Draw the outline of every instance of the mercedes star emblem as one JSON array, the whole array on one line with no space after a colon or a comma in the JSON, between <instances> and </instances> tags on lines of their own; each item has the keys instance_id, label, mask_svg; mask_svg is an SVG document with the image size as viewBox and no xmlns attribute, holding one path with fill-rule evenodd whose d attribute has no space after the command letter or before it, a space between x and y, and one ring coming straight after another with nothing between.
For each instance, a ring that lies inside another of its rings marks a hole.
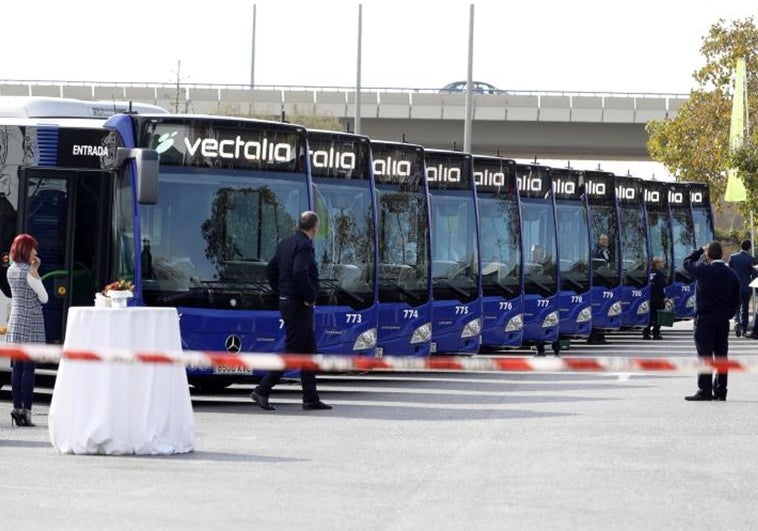
<instances>
[{"instance_id":1,"label":"mercedes star emblem","mask_svg":"<svg viewBox=\"0 0 758 531\"><path fill-rule=\"evenodd\" d=\"M234 353L238 353L241 348L241 339L238 335L232 334L227 337L225 341L225 347L228 352Z\"/></svg>"}]
</instances>

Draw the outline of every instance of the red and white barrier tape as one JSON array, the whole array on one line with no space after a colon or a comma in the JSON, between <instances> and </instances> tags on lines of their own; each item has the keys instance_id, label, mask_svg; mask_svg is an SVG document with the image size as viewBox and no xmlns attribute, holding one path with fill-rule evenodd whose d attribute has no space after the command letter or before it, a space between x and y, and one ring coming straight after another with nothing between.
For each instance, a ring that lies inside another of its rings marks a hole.
<instances>
[{"instance_id":1,"label":"red and white barrier tape","mask_svg":"<svg viewBox=\"0 0 758 531\"><path fill-rule=\"evenodd\" d=\"M53 345L31 344L0 345L0 357L42 363L55 363L62 359L85 361L135 363L161 363L180 364L194 368L222 367L231 369L288 370L302 369L327 372L341 372L374 370L389 371L454 371L499 372L664 372L708 373L713 371L758 372L758 360L742 358L738 361L734 359L717 359L711 362L702 362L696 358L575 357L548 358L479 356L399 357L389 356L380 358L340 355L315 355L248 353L232 354L225 352L189 351L136 352L129 350L107 350L101 351L66 349Z\"/></svg>"}]
</instances>

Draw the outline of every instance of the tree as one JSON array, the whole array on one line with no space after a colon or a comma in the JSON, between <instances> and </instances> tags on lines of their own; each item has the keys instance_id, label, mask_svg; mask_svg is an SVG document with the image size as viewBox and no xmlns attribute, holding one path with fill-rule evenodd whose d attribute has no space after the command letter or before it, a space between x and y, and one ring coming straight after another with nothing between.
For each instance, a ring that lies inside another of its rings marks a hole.
<instances>
[{"instance_id":1,"label":"tree","mask_svg":"<svg viewBox=\"0 0 758 531\"><path fill-rule=\"evenodd\" d=\"M700 49L706 64L692 74L698 85L674 118L662 121L650 121L647 126L649 136L647 147L652 159L662 163L678 180L709 183L712 197L720 208L725 192L727 167L735 167L745 182L747 191L747 202L736 204L743 213L758 210L758 175L755 168L758 163L758 72L758 31L752 18L728 22L722 19L712 26ZM734 66L737 57L745 57L747 68L747 88L750 132L745 139L745 146L734 154L729 151L729 133L732 103Z\"/></svg>"},{"instance_id":2,"label":"tree","mask_svg":"<svg viewBox=\"0 0 758 531\"><path fill-rule=\"evenodd\" d=\"M345 127L339 118L331 116L323 116L310 113L298 113L300 112L285 116L286 121L290 123L298 124L310 129L319 129L335 131L343 131ZM224 104L219 107L218 114L222 115L260 119L272 120L276 121L281 120L281 116L262 115L249 112L241 108L240 104Z\"/></svg>"}]
</instances>

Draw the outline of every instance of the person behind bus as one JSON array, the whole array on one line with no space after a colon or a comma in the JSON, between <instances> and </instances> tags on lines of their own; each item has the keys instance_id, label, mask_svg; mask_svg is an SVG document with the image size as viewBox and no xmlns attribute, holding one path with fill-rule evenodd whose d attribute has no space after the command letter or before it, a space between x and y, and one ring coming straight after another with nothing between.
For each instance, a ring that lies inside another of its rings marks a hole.
<instances>
[{"instance_id":1,"label":"person behind bus","mask_svg":"<svg viewBox=\"0 0 758 531\"><path fill-rule=\"evenodd\" d=\"M10 257L13 262L8 269L7 276L11 291L11 308L9 317L6 342L11 343L46 343L42 305L48 301L48 295L39 276L40 260L37 253L38 243L31 235L21 233L13 241L10 252ZM35 425L31 418L34 384L34 362L14 360L11 377L13 406L11 413L12 422L19 426L27 427Z\"/></svg>"},{"instance_id":2,"label":"person behind bus","mask_svg":"<svg viewBox=\"0 0 758 531\"><path fill-rule=\"evenodd\" d=\"M536 243L531 245L530 252L530 263L540 265L542 270L538 271L543 274L547 273L549 268L552 267L550 262L550 258L547 256L545 246L538 243Z\"/></svg>"},{"instance_id":3,"label":"person behind bus","mask_svg":"<svg viewBox=\"0 0 758 531\"><path fill-rule=\"evenodd\" d=\"M279 308L286 332L285 352L300 354L316 354L317 348L314 326L314 309L318 292L318 268L312 241L318 231L318 215L311 211L305 211L300 215L297 232L279 243L275 255L267 264L266 273L269 284L279 299ZM333 408L320 400L317 389L315 372L301 369L300 373L303 395L303 410L324 410ZM270 371L252 392L250 398L261 408L268 411L276 408L269 403L269 393L283 375L283 371Z\"/></svg>"},{"instance_id":4,"label":"person behind bus","mask_svg":"<svg viewBox=\"0 0 758 531\"><path fill-rule=\"evenodd\" d=\"M651 329L652 331L652 339L657 340L663 339L660 333L660 325L657 312L665 308L665 288L666 284L665 271L665 262L661 257L655 256L651 262L650 285L649 322L643 331L643 339L647 340L651 339Z\"/></svg>"},{"instance_id":5,"label":"person behind bus","mask_svg":"<svg viewBox=\"0 0 758 531\"><path fill-rule=\"evenodd\" d=\"M593 254L593 257L598 260L602 260L605 264L603 264L607 267L609 266L612 260L612 254L609 245L609 239L607 234L599 234L598 241Z\"/></svg>"},{"instance_id":6,"label":"person behind bus","mask_svg":"<svg viewBox=\"0 0 758 531\"><path fill-rule=\"evenodd\" d=\"M751 281L757 274L753 266L755 265L755 258L750 254L751 244L750 240L745 239L741 243L739 252L730 255L728 262L729 267L733 269L737 276L740 282L740 307L734 316L735 326L735 333L738 338L743 334L747 335L750 299L753 293L753 289L749 285Z\"/></svg>"},{"instance_id":7,"label":"person behind bus","mask_svg":"<svg viewBox=\"0 0 758 531\"><path fill-rule=\"evenodd\" d=\"M683 262L684 267L696 280L696 311L694 337L698 356L704 364L718 358L726 360L728 352L729 324L740 304L740 283L735 272L728 267L722 259L723 253L720 243L715 240L700 249L694 250ZM719 371L714 378L710 372L700 374L698 378L698 392L684 398L689 401L726 400L728 373ZM704 252L706 256L706 263L697 263Z\"/></svg>"},{"instance_id":8,"label":"person behind bus","mask_svg":"<svg viewBox=\"0 0 758 531\"><path fill-rule=\"evenodd\" d=\"M540 264L544 262L546 255L544 246L541 244L532 244L530 251L530 261L534 263L538 263Z\"/></svg>"}]
</instances>

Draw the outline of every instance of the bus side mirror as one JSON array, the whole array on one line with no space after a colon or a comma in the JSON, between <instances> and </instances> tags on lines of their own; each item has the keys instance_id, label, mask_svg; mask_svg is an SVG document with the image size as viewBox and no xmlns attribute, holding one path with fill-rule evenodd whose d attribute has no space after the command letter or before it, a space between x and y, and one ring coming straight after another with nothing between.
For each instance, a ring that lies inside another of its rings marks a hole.
<instances>
[{"instance_id":1,"label":"bus side mirror","mask_svg":"<svg viewBox=\"0 0 758 531\"><path fill-rule=\"evenodd\" d=\"M122 168L128 160L133 159L135 164L136 171L137 199L138 203L143 204L156 204L158 199L159 154L156 150L141 148L118 148L117 153L117 167Z\"/></svg>"}]
</instances>

